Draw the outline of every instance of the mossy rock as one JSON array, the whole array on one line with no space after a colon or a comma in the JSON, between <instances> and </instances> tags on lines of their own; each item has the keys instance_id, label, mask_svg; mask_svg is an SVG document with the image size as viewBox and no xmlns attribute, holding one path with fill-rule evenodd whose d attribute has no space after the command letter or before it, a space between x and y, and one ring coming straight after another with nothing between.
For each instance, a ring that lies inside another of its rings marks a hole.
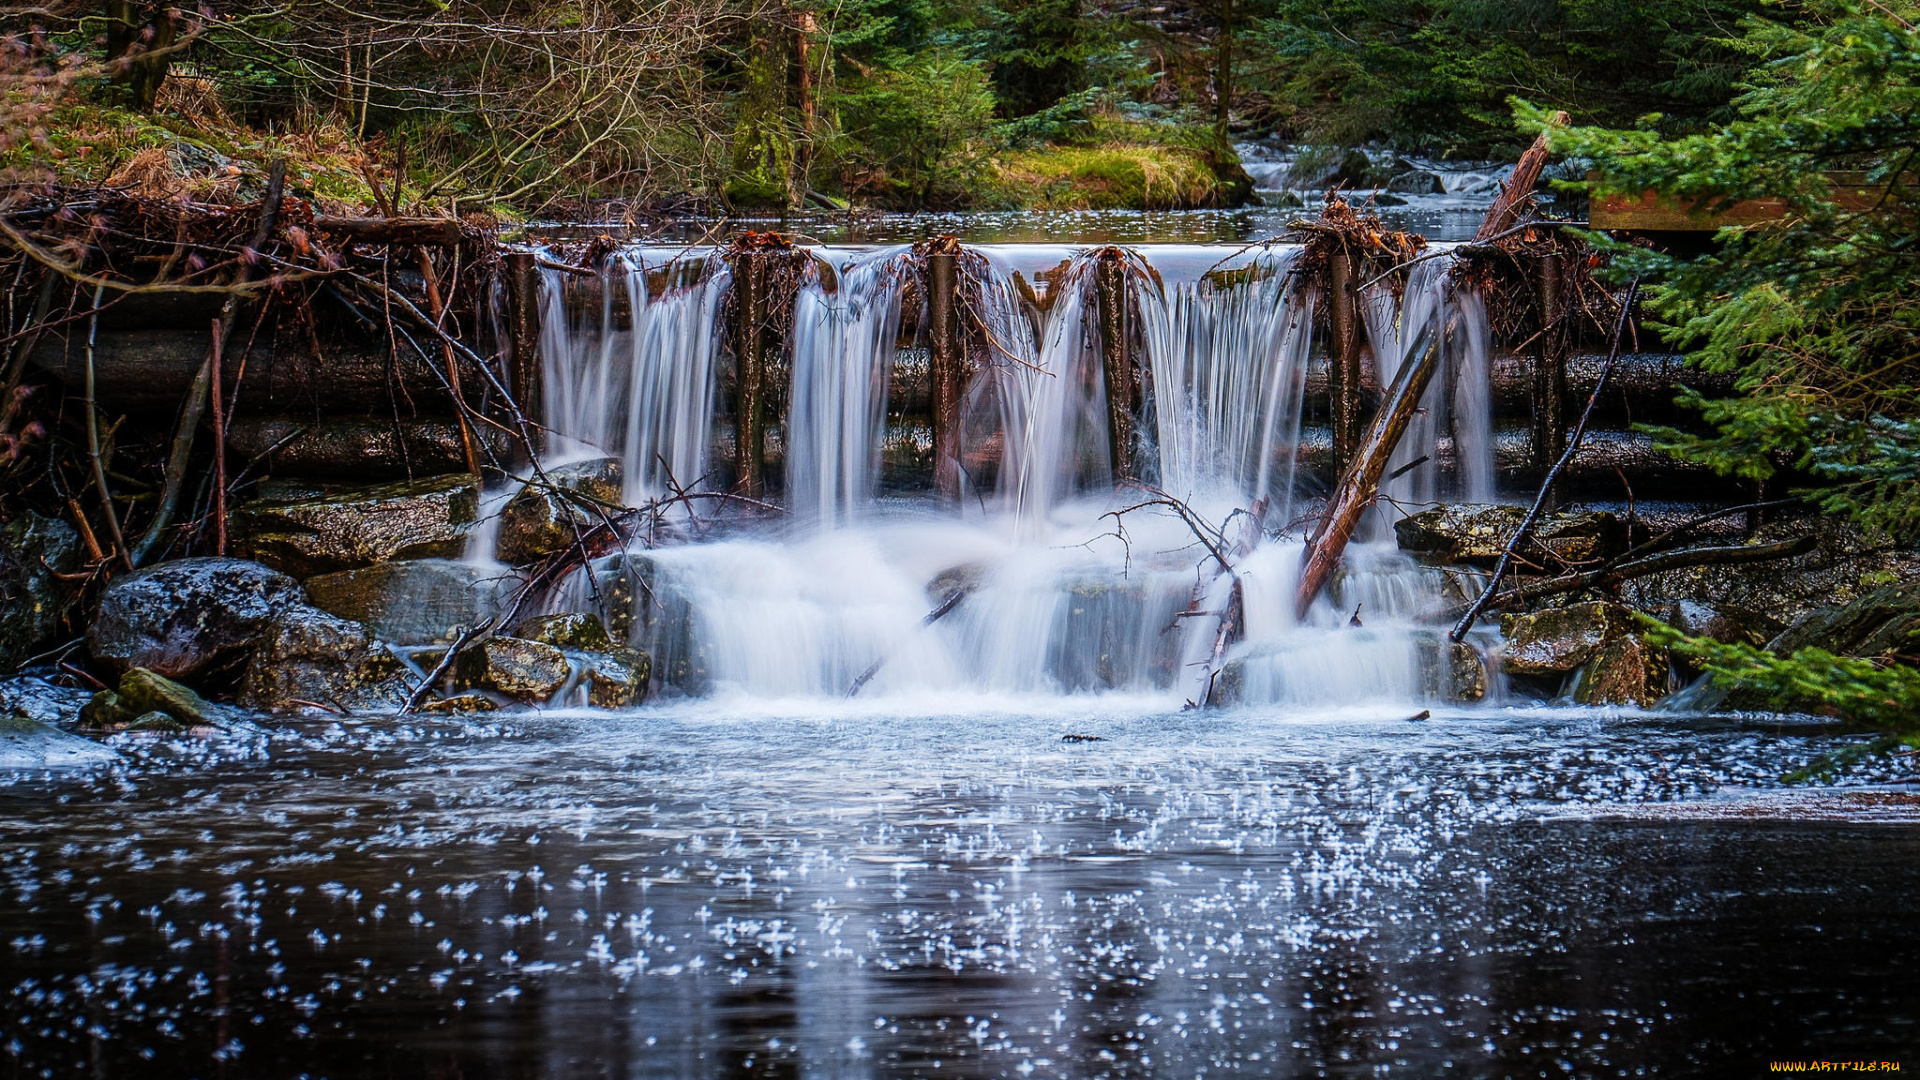
<instances>
[{"instance_id":1,"label":"mossy rock","mask_svg":"<svg viewBox=\"0 0 1920 1080\"><path fill-rule=\"evenodd\" d=\"M1573 682L1572 697L1577 703L1585 705L1631 705L1649 707L1657 703L1669 691L1670 665L1665 650L1655 647L1638 634L1622 634L1607 641L1581 669Z\"/></svg>"},{"instance_id":2,"label":"mossy rock","mask_svg":"<svg viewBox=\"0 0 1920 1080\"><path fill-rule=\"evenodd\" d=\"M314 577L304 584L313 605L329 613L361 623L382 640L399 644L423 644L448 641L499 612L505 592L515 579L504 579L499 569L451 559L395 560Z\"/></svg>"},{"instance_id":3,"label":"mossy rock","mask_svg":"<svg viewBox=\"0 0 1920 1080\"><path fill-rule=\"evenodd\" d=\"M548 701L566 685L573 675L573 664L560 649L548 644L509 637L494 637L484 643L463 663L472 666L471 675L473 682L528 703L543 703Z\"/></svg>"},{"instance_id":4,"label":"mossy rock","mask_svg":"<svg viewBox=\"0 0 1920 1080\"><path fill-rule=\"evenodd\" d=\"M364 625L314 608L304 607L284 614L267 625L245 671L239 699L250 707L272 711L303 707L308 703L350 710L384 711L402 705L410 691L404 676L404 665L381 647Z\"/></svg>"},{"instance_id":5,"label":"mossy rock","mask_svg":"<svg viewBox=\"0 0 1920 1080\"><path fill-rule=\"evenodd\" d=\"M304 605L305 593L294 579L258 563L239 559L202 557L168 561L116 579L108 587L87 633L91 655L112 671L123 672L139 666L172 679L186 679L234 664L252 649L263 627L283 611Z\"/></svg>"},{"instance_id":6,"label":"mossy rock","mask_svg":"<svg viewBox=\"0 0 1920 1080\"><path fill-rule=\"evenodd\" d=\"M513 630L513 637L550 645L563 649L598 651L612 649L613 642L605 626L598 616L578 612L535 616L522 621Z\"/></svg>"},{"instance_id":7,"label":"mossy rock","mask_svg":"<svg viewBox=\"0 0 1920 1080\"><path fill-rule=\"evenodd\" d=\"M585 658L588 704L594 707L611 709L628 707L644 701L649 687L651 663L650 657L642 651L624 648L613 648L603 653L590 655Z\"/></svg>"},{"instance_id":8,"label":"mossy rock","mask_svg":"<svg viewBox=\"0 0 1920 1080\"><path fill-rule=\"evenodd\" d=\"M1526 518L1526 507L1482 504L1453 504L1434 507L1395 522L1396 541L1401 550L1431 562L1493 567ZM1626 550L1627 527L1609 512L1578 511L1543 515L1516 553L1535 562L1561 566L1590 565Z\"/></svg>"},{"instance_id":9,"label":"mossy rock","mask_svg":"<svg viewBox=\"0 0 1920 1080\"><path fill-rule=\"evenodd\" d=\"M500 706L494 700L479 692L469 691L423 703L416 711L429 714L455 715L498 711Z\"/></svg>"},{"instance_id":10,"label":"mossy rock","mask_svg":"<svg viewBox=\"0 0 1920 1080\"><path fill-rule=\"evenodd\" d=\"M233 517L241 550L259 562L302 578L398 559L461 556L477 516L478 488L470 474L454 474L423 479L345 489L316 497L284 501L257 500L242 507Z\"/></svg>"},{"instance_id":11,"label":"mossy rock","mask_svg":"<svg viewBox=\"0 0 1920 1080\"><path fill-rule=\"evenodd\" d=\"M514 564L530 564L574 545L580 535L602 521L596 506L620 506L623 493L623 466L618 458L599 458L546 469L544 482L537 477L511 499L501 512L496 554L502 561Z\"/></svg>"},{"instance_id":12,"label":"mossy rock","mask_svg":"<svg viewBox=\"0 0 1920 1080\"><path fill-rule=\"evenodd\" d=\"M148 720L145 730L184 730L190 727L226 727L225 721L217 709L188 687L143 668L133 668L122 676L116 689L103 691L95 695L80 712L80 723L86 727L114 730ZM170 718L178 727L168 728L152 722L155 716Z\"/></svg>"}]
</instances>

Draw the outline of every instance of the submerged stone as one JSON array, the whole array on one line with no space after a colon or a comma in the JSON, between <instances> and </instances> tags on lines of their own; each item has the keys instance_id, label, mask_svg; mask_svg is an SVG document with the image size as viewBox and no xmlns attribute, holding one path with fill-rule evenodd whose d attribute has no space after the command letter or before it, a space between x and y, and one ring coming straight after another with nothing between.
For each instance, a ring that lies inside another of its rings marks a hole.
<instances>
[{"instance_id":1,"label":"submerged stone","mask_svg":"<svg viewBox=\"0 0 1920 1080\"><path fill-rule=\"evenodd\" d=\"M302 578L397 559L460 556L477 515L478 491L473 477L463 473L423 479L347 489L315 497L282 501L257 500L242 507L233 517L242 550L261 562Z\"/></svg>"},{"instance_id":2,"label":"submerged stone","mask_svg":"<svg viewBox=\"0 0 1920 1080\"><path fill-rule=\"evenodd\" d=\"M78 594L64 586L54 574L73 572L81 561L78 534L66 522L27 511L0 528L0 669L12 670L53 640Z\"/></svg>"},{"instance_id":3,"label":"submerged stone","mask_svg":"<svg viewBox=\"0 0 1920 1080\"><path fill-rule=\"evenodd\" d=\"M1426 170L1412 169L1393 176L1387 183L1387 190L1401 194L1422 195L1445 194L1446 190L1441 177L1437 174Z\"/></svg>"},{"instance_id":4,"label":"submerged stone","mask_svg":"<svg viewBox=\"0 0 1920 1080\"><path fill-rule=\"evenodd\" d=\"M62 768L88 765L111 760L119 756L114 750L18 713L0 714L0 769L11 770Z\"/></svg>"},{"instance_id":5,"label":"submerged stone","mask_svg":"<svg viewBox=\"0 0 1920 1080\"><path fill-rule=\"evenodd\" d=\"M546 469L544 483L538 476L522 488L502 509L496 552L500 560L517 565L534 562L574 545L578 536L601 522L603 514L621 506L623 491L623 465L618 458L599 458Z\"/></svg>"},{"instance_id":6,"label":"submerged stone","mask_svg":"<svg viewBox=\"0 0 1920 1080\"><path fill-rule=\"evenodd\" d=\"M1394 525L1399 549L1429 561L1494 566L1522 523L1528 510L1518 506L1478 504L1455 504L1436 507L1404 518ZM1575 511L1543 515L1516 554L1554 570L1594 564L1626 550L1627 529L1612 513L1600 511Z\"/></svg>"},{"instance_id":7,"label":"submerged stone","mask_svg":"<svg viewBox=\"0 0 1920 1080\"><path fill-rule=\"evenodd\" d=\"M495 701L481 693L469 691L425 702L417 708L418 712L433 714L461 714L498 711L499 706Z\"/></svg>"},{"instance_id":8,"label":"submerged stone","mask_svg":"<svg viewBox=\"0 0 1920 1080\"><path fill-rule=\"evenodd\" d=\"M120 672L139 666L171 679L187 679L245 658L265 624L283 611L305 604L304 592L292 578L260 564L233 558L192 558L163 563L114 580L104 594L87 636L92 656L111 671Z\"/></svg>"},{"instance_id":9,"label":"submerged stone","mask_svg":"<svg viewBox=\"0 0 1920 1080\"><path fill-rule=\"evenodd\" d=\"M504 595L518 579L503 577L499 569L448 559L395 560L314 577L304 584L313 605L332 614L362 623L380 639L398 644L425 644L450 640L500 612Z\"/></svg>"},{"instance_id":10,"label":"submerged stone","mask_svg":"<svg viewBox=\"0 0 1920 1080\"><path fill-rule=\"evenodd\" d=\"M239 699L250 707L274 712L311 703L351 711L392 709L403 703L410 692L402 663L378 645L367 626L305 606L278 617L267 626L245 672Z\"/></svg>"}]
</instances>

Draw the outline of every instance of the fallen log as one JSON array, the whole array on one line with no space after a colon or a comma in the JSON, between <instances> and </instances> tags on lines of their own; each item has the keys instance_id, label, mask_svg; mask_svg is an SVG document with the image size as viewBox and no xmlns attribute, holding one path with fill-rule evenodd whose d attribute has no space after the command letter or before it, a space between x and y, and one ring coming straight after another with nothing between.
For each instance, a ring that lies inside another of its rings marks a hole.
<instances>
[{"instance_id":1,"label":"fallen log","mask_svg":"<svg viewBox=\"0 0 1920 1080\"><path fill-rule=\"evenodd\" d=\"M1819 537L1806 536L1791 540L1765 544L1744 544L1681 549L1623 563L1612 567L1565 575L1534 584L1518 586L1486 598L1478 610L1506 610L1551 596L1589 588L1609 589L1629 580L1667 571L1706 565L1731 565L1791 558L1808 553L1819 545ZM1463 603L1434 613L1428 620L1437 623L1457 621L1475 606Z\"/></svg>"},{"instance_id":2,"label":"fallen log","mask_svg":"<svg viewBox=\"0 0 1920 1080\"><path fill-rule=\"evenodd\" d=\"M463 239L466 233L461 221L449 218L370 218L318 215L313 219L316 231L357 243L400 245L457 246Z\"/></svg>"},{"instance_id":3,"label":"fallen log","mask_svg":"<svg viewBox=\"0 0 1920 1080\"><path fill-rule=\"evenodd\" d=\"M1500 191L1474 238L1475 243L1485 242L1516 224L1541 176L1550 157L1547 132L1543 130L1519 160ZM1556 112L1549 123L1550 128L1570 124L1570 115L1564 112Z\"/></svg>"},{"instance_id":4,"label":"fallen log","mask_svg":"<svg viewBox=\"0 0 1920 1080\"><path fill-rule=\"evenodd\" d=\"M1295 606L1296 619L1304 620L1313 602L1334 571L1364 512L1372 505L1387 463L1410 423L1437 368L1445 336L1426 324L1415 331L1417 335L1388 392L1387 401L1375 418L1352 463L1344 475L1304 553L1302 573Z\"/></svg>"}]
</instances>

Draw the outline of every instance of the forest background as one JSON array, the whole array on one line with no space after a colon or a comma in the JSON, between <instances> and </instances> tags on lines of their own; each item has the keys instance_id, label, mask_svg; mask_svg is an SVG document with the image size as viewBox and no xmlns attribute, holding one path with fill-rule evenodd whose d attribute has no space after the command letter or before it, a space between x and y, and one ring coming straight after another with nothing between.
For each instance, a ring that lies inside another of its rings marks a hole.
<instances>
[{"instance_id":1,"label":"forest background","mask_svg":"<svg viewBox=\"0 0 1920 1080\"><path fill-rule=\"evenodd\" d=\"M453 203L548 219L623 209L897 208L1182 208L1240 205L1252 192L1232 144L1267 137L1331 156L1363 143L1440 160L1508 159L1529 138L1515 128L1510 97L1568 111L1577 122L1619 127L1656 113L1661 132L1680 135L1722 118L1751 58L1731 43L1759 0L985 0L404 0L165 3L60 0L4 13L7 166L91 182L140 176L216 198L283 154L294 159L296 192L374 209L361 159L400 175L403 199L444 208Z\"/></svg>"}]
</instances>

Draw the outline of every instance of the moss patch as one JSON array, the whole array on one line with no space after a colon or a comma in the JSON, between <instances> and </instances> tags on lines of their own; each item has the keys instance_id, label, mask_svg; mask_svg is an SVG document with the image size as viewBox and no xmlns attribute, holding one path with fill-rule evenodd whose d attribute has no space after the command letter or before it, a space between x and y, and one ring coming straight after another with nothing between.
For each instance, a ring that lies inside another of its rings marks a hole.
<instances>
[{"instance_id":1,"label":"moss patch","mask_svg":"<svg viewBox=\"0 0 1920 1080\"><path fill-rule=\"evenodd\" d=\"M1234 205L1238 201L1207 151L1184 146L1122 144L1093 146L1052 146L1006 153L995 162L988 200L1001 206L1059 210L1148 209L1194 209Z\"/></svg>"}]
</instances>

